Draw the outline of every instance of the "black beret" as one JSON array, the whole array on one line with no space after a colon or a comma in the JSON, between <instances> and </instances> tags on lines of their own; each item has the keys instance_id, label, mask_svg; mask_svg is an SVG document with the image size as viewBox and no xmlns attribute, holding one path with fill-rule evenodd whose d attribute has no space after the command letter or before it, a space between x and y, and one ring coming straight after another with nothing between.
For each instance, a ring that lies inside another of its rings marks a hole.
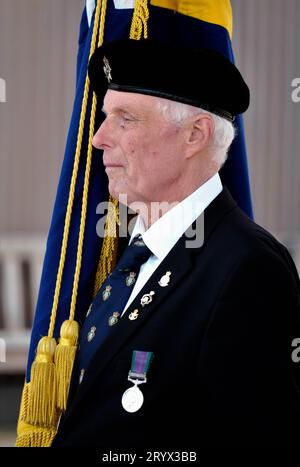
<instances>
[{"instance_id":1,"label":"black beret","mask_svg":"<svg viewBox=\"0 0 300 467\"><path fill-rule=\"evenodd\" d=\"M107 43L97 49L90 59L88 71L92 88L102 101L107 89L151 95L189 104L201 108L233 121L236 114L245 112L249 105L249 90L238 69L226 58L218 52L208 49L192 49L172 46L148 39L144 40L137 40L130 39Z\"/></svg>"}]
</instances>

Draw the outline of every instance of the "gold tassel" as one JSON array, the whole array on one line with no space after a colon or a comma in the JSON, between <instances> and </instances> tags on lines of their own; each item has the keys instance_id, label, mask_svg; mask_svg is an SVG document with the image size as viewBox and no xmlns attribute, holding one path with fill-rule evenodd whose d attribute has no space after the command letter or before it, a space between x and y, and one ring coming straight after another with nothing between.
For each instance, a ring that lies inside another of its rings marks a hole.
<instances>
[{"instance_id":1,"label":"gold tassel","mask_svg":"<svg viewBox=\"0 0 300 467\"><path fill-rule=\"evenodd\" d=\"M57 386L57 404L59 409L64 410L66 409L68 394L72 371L74 360L75 358L79 333L79 326L77 322L73 320L67 320L62 323L60 334L60 339L55 351L55 362Z\"/></svg>"},{"instance_id":2,"label":"gold tassel","mask_svg":"<svg viewBox=\"0 0 300 467\"><path fill-rule=\"evenodd\" d=\"M48 337L42 337L38 344L36 357L32 365L29 391L28 396L27 420L31 424L47 427L56 426L58 416L55 402L56 400L56 378L54 361L54 357L56 346L56 342L54 338Z\"/></svg>"},{"instance_id":3,"label":"gold tassel","mask_svg":"<svg viewBox=\"0 0 300 467\"><path fill-rule=\"evenodd\" d=\"M43 447L49 447L51 444L56 433L56 427L44 427L34 426L28 423L28 405L29 401L30 387L31 383L25 383L23 389L21 401L20 411L17 429L17 436L15 446L18 447L34 447L38 446Z\"/></svg>"},{"instance_id":4,"label":"gold tassel","mask_svg":"<svg viewBox=\"0 0 300 467\"><path fill-rule=\"evenodd\" d=\"M52 427L47 428L36 426L30 425L27 420L28 412L28 402L30 390L30 383L25 382L22 395L18 425L17 432L17 437L15 446L19 448L28 448L37 446L46 447L50 447L56 432L56 428Z\"/></svg>"},{"instance_id":5,"label":"gold tassel","mask_svg":"<svg viewBox=\"0 0 300 467\"><path fill-rule=\"evenodd\" d=\"M31 425L21 421L19 421L18 426L18 434L15 446L18 447L50 447L55 436L56 432L56 427L49 427L47 428L36 426Z\"/></svg>"}]
</instances>

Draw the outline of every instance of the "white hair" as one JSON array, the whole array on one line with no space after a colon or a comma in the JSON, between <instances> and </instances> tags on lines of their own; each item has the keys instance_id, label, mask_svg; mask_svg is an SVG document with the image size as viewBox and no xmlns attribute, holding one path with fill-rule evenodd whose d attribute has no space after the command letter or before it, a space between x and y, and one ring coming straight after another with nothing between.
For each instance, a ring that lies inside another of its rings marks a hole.
<instances>
[{"instance_id":1,"label":"white hair","mask_svg":"<svg viewBox=\"0 0 300 467\"><path fill-rule=\"evenodd\" d=\"M186 119L198 114L206 114L210 116L214 123L214 130L210 150L211 148L212 161L216 162L221 167L226 161L229 148L234 138L236 133L234 125L229 121L224 118L210 112L206 110L182 103L161 98L158 98L158 110L166 119L175 123L181 126Z\"/></svg>"}]
</instances>

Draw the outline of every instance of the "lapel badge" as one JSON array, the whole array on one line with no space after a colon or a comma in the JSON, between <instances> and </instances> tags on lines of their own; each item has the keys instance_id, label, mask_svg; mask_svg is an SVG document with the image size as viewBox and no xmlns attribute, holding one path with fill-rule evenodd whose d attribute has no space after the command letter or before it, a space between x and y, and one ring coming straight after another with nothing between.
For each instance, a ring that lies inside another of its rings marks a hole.
<instances>
[{"instance_id":1,"label":"lapel badge","mask_svg":"<svg viewBox=\"0 0 300 467\"><path fill-rule=\"evenodd\" d=\"M125 282L126 282L126 286L128 286L128 287L134 284L136 280L135 277L136 277L136 273L134 272L130 272L130 274L126 277Z\"/></svg>"},{"instance_id":2,"label":"lapel badge","mask_svg":"<svg viewBox=\"0 0 300 467\"><path fill-rule=\"evenodd\" d=\"M91 305L90 305L86 314L86 319L88 317L91 311L92 307L92 302Z\"/></svg>"},{"instance_id":3,"label":"lapel badge","mask_svg":"<svg viewBox=\"0 0 300 467\"><path fill-rule=\"evenodd\" d=\"M137 309L134 310L134 311L129 314L129 319L132 320L136 320L138 318L139 314L139 310Z\"/></svg>"},{"instance_id":4,"label":"lapel badge","mask_svg":"<svg viewBox=\"0 0 300 467\"><path fill-rule=\"evenodd\" d=\"M140 302L142 306L144 306L150 304L152 301L153 300L152 297L155 293L154 291L150 291L150 293L148 294L144 294L142 297Z\"/></svg>"},{"instance_id":5,"label":"lapel badge","mask_svg":"<svg viewBox=\"0 0 300 467\"><path fill-rule=\"evenodd\" d=\"M80 385L82 381L84 376L85 370L83 369L81 369L79 379L79 383Z\"/></svg>"},{"instance_id":6,"label":"lapel badge","mask_svg":"<svg viewBox=\"0 0 300 467\"><path fill-rule=\"evenodd\" d=\"M158 283L161 287L165 287L168 286L168 285L170 281L171 272L169 271L167 271L161 278Z\"/></svg>"},{"instance_id":7,"label":"lapel badge","mask_svg":"<svg viewBox=\"0 0 300 467\"><path fill-rule=\"evenodd\" d=\"M118 321L120 314L119 312L114 312L113 315L108 318L108 322L109 326L111 326L115 325Z\"/></svg>"},{"instance_id":8,"label":"lapel badge","mask_svg":"<svg viewBox=\"0 0 300 467\"><path fill-rule=\"evenodd\" d=\"M111 292L112 286L108 285L104 288L106 289L102 292L103 301L106 301L109 297L111 294Z\"/></svg>"},{"instance_id":9,"label":"lapel badge","mask_svg":"<svg viewBox=\"0 0 300 467\"><path fill-rule=\"evenodd\" d=\"M87 335L87 338L88 342L91 342L95 336L96 331L96 327L94 326L93 325Z\"/></svg>"},{"instance_id":10,"label":"lapel badge","mask_svg":"<svg viewBox=\"0 0 300 467\"><path fill-rule=\"evenodd\" d=\"M109 83L112 79L111 72L112 71L110 66L109 63L108 59L104 56L103 58L103 62L104 64L103 69L105 76Z\"/></svg>"}]
</instances>

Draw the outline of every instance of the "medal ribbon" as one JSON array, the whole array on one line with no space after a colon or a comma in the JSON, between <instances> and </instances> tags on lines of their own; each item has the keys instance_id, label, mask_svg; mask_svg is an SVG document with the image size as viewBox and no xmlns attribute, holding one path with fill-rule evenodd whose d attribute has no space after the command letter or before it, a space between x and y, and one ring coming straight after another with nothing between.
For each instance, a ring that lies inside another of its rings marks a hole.
<instances>
[{"instance_id":1,"label":"medal ribbon","mask_svg":"<svg viewBox=\"0 0 300 467\"><path fill-rule=\"evenodd\" d=\"M139 351L133 351L131 366L131 371L130 369L129 376L130 378L139 379L146 379L146 376L151 362L153 358L153 352Z\"/></svg>"}]
</instances>

